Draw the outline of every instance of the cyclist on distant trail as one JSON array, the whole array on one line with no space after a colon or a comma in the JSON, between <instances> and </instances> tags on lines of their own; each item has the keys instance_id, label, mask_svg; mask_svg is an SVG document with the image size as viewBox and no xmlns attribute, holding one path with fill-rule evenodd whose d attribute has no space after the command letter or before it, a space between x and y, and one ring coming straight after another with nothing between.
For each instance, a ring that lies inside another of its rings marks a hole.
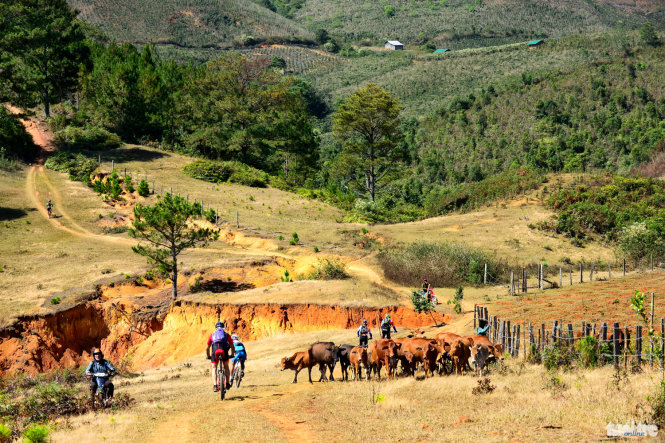
<instances>
[{"instance_id":1,"label":"cyclist on distant trail","mask_svg":"<svg viewBox=\"0 0 665 443\"><path fill-rule=\"evenodd\" d=\"M235 366L236 362L239 360L241 364L241 377L244 377L245 362L247 358L246 350L244 345L239 339L238 335L234 334L231 337L233 342L234 352L233 365Z\"/></svg>"},{"instance_id":2,"label":"cyclist on distant trail","mask_svg":"<svg viewBox=\"0 0 665 443\"><path fill-rule=\"evenodd\" d=\"M106 389L108 399L113 398L114 386L110 379L111 376L115 374L115 370L111 363L104 358L102 351L98 349L94 349L92 353L93 359L88 366L84 374L90 379L90 390L91 396L94 396L96 392L98 393ZM106 376L99 376L96 374L109 374Z\"/></svg>"},{"instance_id":3,"label":"cyclist on distant trail","mask_svg":"<svg viewBox=\"0 0 665 443\"><path fill-rule=\"evenodd\" d=\"M230 335L225 332L224 323L218 321L215 325L215 330L210 336L207 342L206 355L213 365L212 372L213 383L215 392L219 391L220 387L217 377L217 366L221 359L224 366L225 375L227 382L226 390L229 390L231 386L229 382L230 373L229 364L229 359L233 354L233 342ZM211 353L211 347L212 349L212 356Z\"/></svg>"},{"instance_id":4,"label":"cyclist on distant trail","mask_svg":"<svg viewBox=\"0 0 665 443\"><path fill-rule=\"evenodd\" d=\"M382 338L385 338L390 339L391 330L391 326L394 331L396 334L397 330L394 324L391 319L391 314L388 313L383 320L380 327L382 335Z\"/></svg>"},{"instance_id":5,"label":"cyclist on distant trail","mask_svg":"<svg viewBox=\"0 0 665 443\"><path fill-rule=\"evenodd\" d=\"M49 200L46 205L46 207L49 218L52 216L52 210L54 205L50 199Z\"/></svg>"},{"instance_id":6,"label":"cyclist on distant trail","mask_svg":"<svg viewBox=\"0 0 665 443\"><path fill-rule=\"evenodd\" d=\"M372 334L370 329L368 326L368 321L363 319L362 325L358 328L357 333L358 338L359 336L359 346L368 347L368 339L372 339Z\"/></svg>"}]
</instances>

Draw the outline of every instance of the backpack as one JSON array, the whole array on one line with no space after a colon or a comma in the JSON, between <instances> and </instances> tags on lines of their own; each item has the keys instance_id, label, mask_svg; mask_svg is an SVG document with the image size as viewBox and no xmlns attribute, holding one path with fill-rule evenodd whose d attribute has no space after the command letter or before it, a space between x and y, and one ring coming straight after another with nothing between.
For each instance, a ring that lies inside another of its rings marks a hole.
<instances>
[{"instance_id":1,"label":"backpack","mask_svg":"<svg viewBox=\"0 0 665 443\"><path fill-rule=\"evenodd\" d=\"M218 346L223 349L227 350L229 348L227 336L228 337L227 333L224 330L220 329L216 329L214 333L212 335L212 344Z\"/></svg>"},{"instance_id":2,"label":"backpack","mask_svg":"<svg viewBox=\"0 0 665 443\"><path fill-rule=\"evenodd\" d=\"M363 325L362 325L360 329L360 335L364 336L368 335L368 331L369 333L367 326Z\"/></svg>"},{"instance_id":3,"label":"backpack","mask_svg":"<svg viewBox=\"0 0 665 443\"><path fill-rule=\"evenodd\" d=\"M387 318L384 318L381 324L381 329L384 330L390 330L390 322L391 320Z\"/></svg>"}]
</instances>

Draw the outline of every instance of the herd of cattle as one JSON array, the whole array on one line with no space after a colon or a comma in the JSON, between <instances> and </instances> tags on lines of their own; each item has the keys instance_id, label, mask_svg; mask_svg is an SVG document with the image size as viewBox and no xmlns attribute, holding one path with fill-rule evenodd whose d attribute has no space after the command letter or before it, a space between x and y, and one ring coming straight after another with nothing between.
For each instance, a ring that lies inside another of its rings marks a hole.
<instances>
[{"instance_id":1,"label":"herd of cattle","mask_svg":"<svg viewBox=\"0 0 665 443\"><path fill-rule=\"evenodd\" d=\"M503 352L501 344L494 344L485 336L462 336L447 332L441 332L434 339L412 336L403 338L383 339L372 341L368 348L344 344L338 346L331 342L318 342L311 345L307 350L298 352L281 360L281 371L289 369L295 371L293 383L297 382L298 373L304 369L308 369L309 382L312 383L311 368L318 366L321 373L320 381L327 381L326 368L330 373L330 380L334 381L333 370L338 361L341 366L343 380L348 380L348 370L350 366L355 380L362 380L364 371L365 379L369 380L373 372L380 380L381 370L385 365L388 378L394 377L399 363L405 375L414 376L418 365L422 365L426 377L435 373L444 374L462 374L473 366L475 373L481 375L486 364L497 359L503 359Z\"/></svg>"}]
</instances>

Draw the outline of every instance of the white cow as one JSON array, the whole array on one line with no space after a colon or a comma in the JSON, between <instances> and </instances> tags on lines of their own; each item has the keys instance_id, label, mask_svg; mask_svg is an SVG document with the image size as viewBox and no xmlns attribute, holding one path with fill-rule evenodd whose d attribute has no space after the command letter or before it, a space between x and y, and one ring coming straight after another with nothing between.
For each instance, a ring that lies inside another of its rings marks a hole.
<instances>
[{"instance_id":1,"label":"white cow","mask_svg":"<svg viewBox=\"0 0 665 443\"><path fill-rule=\"evenodd\" d=\"M471 347L471 352L470 363L474 368L476 375L478 375L479 370L481 378L483 374L483 369L486 363L489 358L490 354L489 348L484 344L476 344Z\"/></svg>"}]
</instances>

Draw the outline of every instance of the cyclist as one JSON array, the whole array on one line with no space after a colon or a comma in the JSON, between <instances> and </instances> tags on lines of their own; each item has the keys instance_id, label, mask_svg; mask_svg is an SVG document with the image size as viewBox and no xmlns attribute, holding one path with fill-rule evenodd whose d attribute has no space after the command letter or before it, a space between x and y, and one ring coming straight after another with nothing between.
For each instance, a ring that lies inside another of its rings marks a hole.
<instances>
[{"instance_id":1,"label":"cyclist","mask_svg":"<svg viewBox=\"0 0 665 443\"><path fill-rule=\"evenodd\" d=\"M227 383L226 390L230 389L229 376L230 378L229 359L233 354L233 342L230 335L225 331L224 322L217 322L215 325L215 330L210 336L207 342L206 354L208 359L211 360L212 366L212 376L214 384L214 391L216 392L220 389L219 382L217 378L217 366L220 361L223 363ZM211 347L212 349L212 356L211 353Z\"/></svg>"},{"instance_id":2,"label":"cyclist","mask_svg":"<svg viewBox=\"0 0 665 443\"><path fill-rule=\"evenodd\" d=\"M239 360L241 364L241 377L244 377L245 362L247 358L246 350L244 345L239 339L238 335L234 334L231 337L233 341L234 353L233 362L233 367L238 360Z\"/></svg>"},{"instance_id":3,"label":"cyclist","mask_svg":"<svg viewBox=\"0 0 665 443\"><path fill-rule=\"evenodd\" d=\"M372 339L372 334L370 329L368 326L368 321L363 319L362 325L358 328L357 333L358 338L359 336L359 346L363 346L363 347L367 348L368 344L368 339Z\"/></svg>"},{"instance_id":4,"label":"cyclist","mask_svg":"<svg viewBox=\"0 0 665 443\"><path fill-rule=\"evenodd\" d=\"M52 210L54 205L50 199L49 200L46 205L46 207L49 218L51 218L52 214Z\"/></svg>"},{"instance_id":5,"label":"cyclist","mask_svg":"<svg viewBox=\"0 0 665 443\"><path fill-rule=\"evenodd\" d=\"M94 396L96 392L99 393L106 390L108 400L113 397L114 390L114 386L110 379L111 376L115 374L115 369L108 360L104 359L102 351L98 349L94 349L92 353L93 359L88 366L84 374L90 379L90 390L91 396ZM106 376L99 376L96 374L109 374Z\"/></svg>"},{"instance_id":6,"label":"cyclist","mask_svg":"<svg viewBox=\"0 0 665 443\"><path fill-rule=\"evenodd\" d=\"M394 331L396 334L397 330L394 324L391 319L391 314L388 313L383 320L380 327L382 335L382 338L385 338L390 339L391 330L391 326Z\"/></svg>"}]
</instances>

